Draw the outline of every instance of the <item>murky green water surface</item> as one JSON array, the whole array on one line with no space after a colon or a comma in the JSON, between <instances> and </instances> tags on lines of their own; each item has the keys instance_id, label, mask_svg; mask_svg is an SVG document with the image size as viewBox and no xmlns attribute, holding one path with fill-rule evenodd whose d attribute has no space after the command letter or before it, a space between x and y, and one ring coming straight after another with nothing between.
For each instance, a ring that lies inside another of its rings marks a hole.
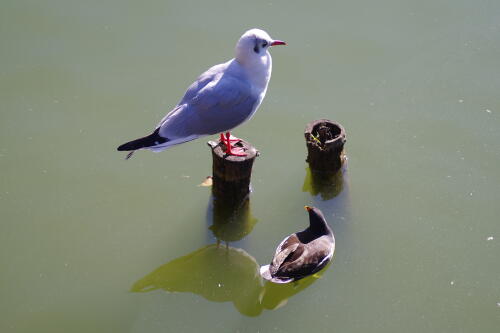
<instances>
[{"instance_id":1,"label":"murky green water surface","mask_svg":"<svg viewBox=\"0 0 500 333\"><path fill-rule=\"evenodd\" d=\"M500 3L496 1L325 1L294 3L287 1L208 2L134 1L1 1L0 9L0 332L496 332L500 324L500 205ZM274 71L266 99L254 118L234 132L252 143L262 152L254 166L252 195L240 226L215 225L209 188L196 186L211 172L210 152L203 138L158 154L142 151L126 162L115 146L144 134L179 100L187 86L205 69L232 57L233 47L240 34L251 27L263 27L275 38L286 40L290 46L273 49ZM304 204L316 205L325 212L338 240L334 262L318 277L311 277L294 286L266 285L257 274L257 267L268 262L281 238L308 225ZM312 187L305 160L303 129L308 121L330 117L346 127L348 163L340 188L325 194ZM231 239L228 250L216 247L214 232Z\"/></svg>"}]
</instances>

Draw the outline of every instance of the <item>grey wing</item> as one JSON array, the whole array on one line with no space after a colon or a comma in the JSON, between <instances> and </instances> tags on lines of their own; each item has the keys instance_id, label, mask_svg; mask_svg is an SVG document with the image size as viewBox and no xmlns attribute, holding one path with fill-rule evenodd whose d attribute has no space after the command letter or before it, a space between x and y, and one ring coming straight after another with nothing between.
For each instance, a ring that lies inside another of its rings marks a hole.
<instances>
[{"instance_id":1,"label":"grey wing","mask_svg":"<svg viewBox=\"0 0 500 333\"><path fill-rule=\"evenodd\" d=\"M183 97L179 103L179 105L185 104L190 102L205 86L211 82L213 82L221 77L222 73L229 67L230 62L220 64L212 67L205 72L200 75L188 88Z\"/></svg>"},{"instance_id":2,"label":"grey wing","mask_svg":"<svg viewBox=\"0 0 500 333\"><path fill-rule=\"evenodd\" d=\"M212 67L198 77L188 88L180 102L176 106L175 108L162 118L157 127L161 127L159 134L170 139L170 140L189 136L192 133L188 133L186 128L186 123L189 123L190 119L193 118L190 114L190 110L188 104L205 86L216 79L225 68L227 64L220 64Z\"/></svg>"},{"instance_id":3,"label":"grey wing","mask_svg":"<svg viewBox=\"0 0 500 333\"><path fill-rule=\"evenodd\" d=\"M170 113L164 119L161 124L160 134L165 137L186 137L194 135L198 136L205 135L215 134L228 131L241 124L251 116L258 106L259 97L252 93L251 87L247 81L240 78L221 73L215 73L211 80L195 93L192 92L186 93L186 97L193 95L192 99L186 98L183 99L184 104L180 104Z\"/></svg>"}]
</instances>

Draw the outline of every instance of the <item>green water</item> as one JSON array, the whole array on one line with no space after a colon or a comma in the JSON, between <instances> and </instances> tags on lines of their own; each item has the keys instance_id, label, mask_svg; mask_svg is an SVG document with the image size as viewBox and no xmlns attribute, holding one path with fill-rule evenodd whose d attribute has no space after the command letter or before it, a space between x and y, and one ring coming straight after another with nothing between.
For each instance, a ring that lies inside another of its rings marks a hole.
<instances>
[{"instance_id":1,"label":"green water","mask_svg":"<svg viewBox=\"0 0 500 333\"><path fill-rule=\"evenodd\" d=\"M0 332L497 332L500 325L500 171L500 1L312 1L297 3L286 1L207 2L133 1L1 1L0 6L0 293ZM235 135L247 139L260 150L252 178L253 192L240 225L218 228L212 216L210 188L197 186L211 171L210 151L204 138L157 154L141 150L128 162L115 149L119 144L147 133L180 98L188 85L206 68L231 58L235 42L247 28L262 27L274 38L288 41L288 46L273 49L273 74L267 96L254 118L235 131ZM280 239L307 225L306 203L322 208L337 238L334 262L318 277L311 277L294 286L274 286L262 282L256 272L258 265L268 263ZM323 193L314 187L307 169L303 133L306 122L321 118L336 120L346 128L348 165L340 187ZM216 248L214 232L235 241Z\"/></svg>"}]
</instances>

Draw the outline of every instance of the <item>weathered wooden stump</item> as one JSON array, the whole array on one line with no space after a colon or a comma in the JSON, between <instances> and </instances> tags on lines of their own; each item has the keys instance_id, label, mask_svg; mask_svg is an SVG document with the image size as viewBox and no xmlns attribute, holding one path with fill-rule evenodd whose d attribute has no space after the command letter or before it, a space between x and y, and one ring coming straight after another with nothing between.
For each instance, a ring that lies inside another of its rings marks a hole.
<instances>
[{"instance_id":1,"label":"weathered wooden stump","mask_svg":"<svg viewBox=\"0 0 500 333\"><path fill-rule=\"evenodd\" d=\"M259 154L255 147L245 141L242 140L234 145L240 147L247 155L242 157L238 156L226 155L224 143L209 141L208 144L212 150L213 163L212 168L213 178L212 193L214 197L214 205L222 203L227 207L232 207L235 209L240 206L243 201L247 198L250 192L250 182L253 163L255 159Z\"/></svg>"},{"instance_id":2,"label":"weathered wooden stump","mask_svg":"<svg viewBox=\"0 0 500 333\"><path fill-rule=\"evenodd\" d=\"M310 122L305 129L305 136L308 152L307 161L312 171L318 173L326 173L331 174L340 170L345 159L343 152L344 145L346 141L346 134L343 126L336 122L325 119L321 119Z\"/></svg>"}]
</instances>

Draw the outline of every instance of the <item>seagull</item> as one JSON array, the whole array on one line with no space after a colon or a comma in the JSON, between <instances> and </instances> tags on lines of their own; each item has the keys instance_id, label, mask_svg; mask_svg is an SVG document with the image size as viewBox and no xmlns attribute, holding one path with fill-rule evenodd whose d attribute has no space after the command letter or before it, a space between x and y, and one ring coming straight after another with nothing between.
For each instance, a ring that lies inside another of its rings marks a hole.
<instances>
[{"instance_id":1,"label":"seagull","mask_svg":"<svg viewBox=\"0 0 500 333\"><path fill-rule=\"evenodd\" d=\"M238 41L235 48L235 58L221 64L215 65L199 76L189 87L180 101L160 122L152 133L144 137L123 144L118 147L117 151L130 151L126 158L130 158L135 151L141 149L148 149L155 152L159 152L172 146L193 140L201 137L220 133L220 140L226 147L225 154L239 156L247 156L230 143L240 140L230 135L230 131L252 117L260 105L266 93L272 70L272 60L268 47L287 44L280 40L273 40L265 31L258 29L252 29L245 32Z\"/></svg>"},{"instance_id":2,"label":"seagull","mask_svg":"<svg viewBox=\"0 0 500 333\"><path fill-rule=\"evenodd\" d=\"M287 283L301 279L317 272L327 265L332 258L335 248L335 238L322 213L318 208L306 206L305 207L309 214L310 226L303 231L292 234L284 239L278 247L270 265L261 266L260 270L261 276L265 279L275 283Z\"/></svg>"}]
</instances>

